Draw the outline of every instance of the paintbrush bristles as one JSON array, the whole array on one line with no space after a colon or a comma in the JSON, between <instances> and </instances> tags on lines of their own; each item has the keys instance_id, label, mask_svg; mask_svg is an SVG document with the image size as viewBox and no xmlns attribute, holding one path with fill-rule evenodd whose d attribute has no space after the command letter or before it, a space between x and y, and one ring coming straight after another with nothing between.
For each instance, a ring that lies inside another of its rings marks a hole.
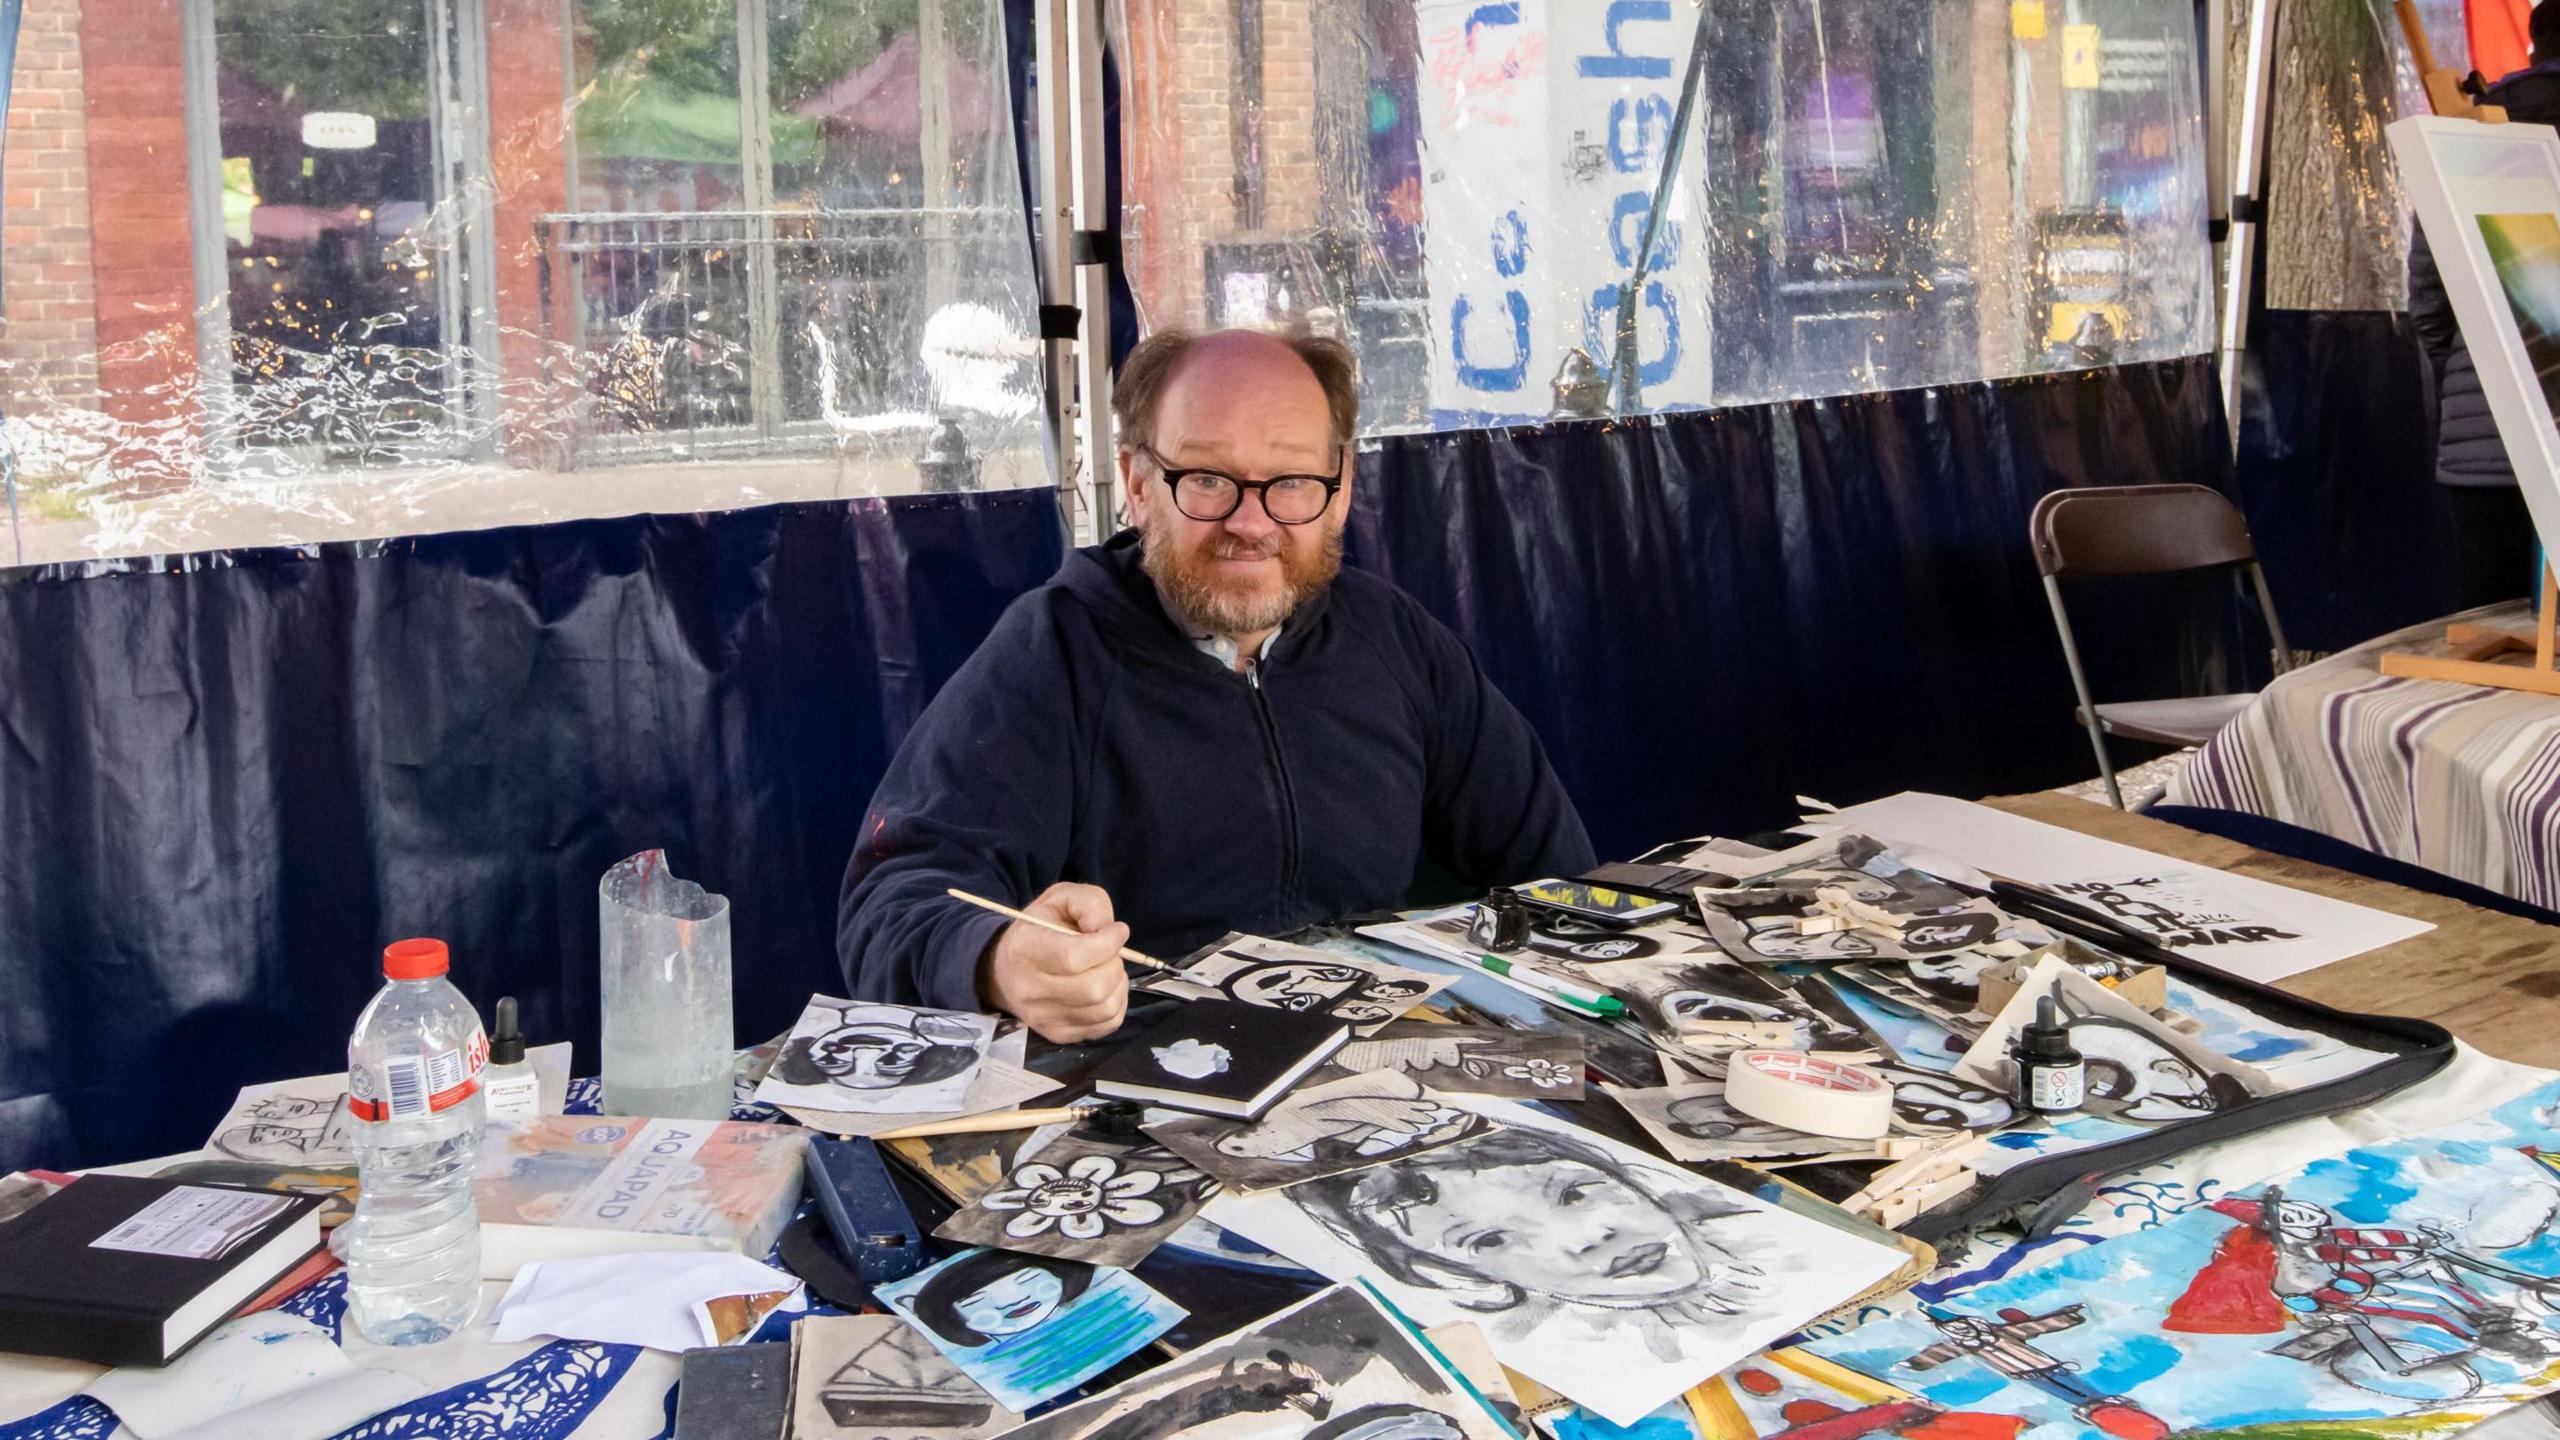
<instances>
[{"instance_id":1,"label":"paintbrush bristles","mask_svg":"<svg viewBox=\"0 0 2560 1440\"><path fill-rule=\"evenodd\" d=\"M1003 904L954 887L947 890L949 896L994 913L1065 936L1080 938L1086 934L1056 921L1033 915ZM1168 972L1174 967L1125 946L1117 951L1120 959L1142 967Z\"/></svg>"}]
</instances>

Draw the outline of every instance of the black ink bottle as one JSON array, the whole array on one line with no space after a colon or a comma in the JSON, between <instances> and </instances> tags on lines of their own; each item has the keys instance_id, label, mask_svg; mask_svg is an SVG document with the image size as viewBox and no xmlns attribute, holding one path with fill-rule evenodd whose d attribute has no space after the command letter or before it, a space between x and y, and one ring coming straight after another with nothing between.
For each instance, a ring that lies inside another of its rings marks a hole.
<instances>
[{"instance_id":1,"label":"black ink bottle","mask_svg":"<svg viewBox=\"0 0 2560 1440\"><path fill-rule=\"evenodd\" d=\"M1481 950L1498 954L1505 954L1525 948L1529 938L1530 922L1525 903L1514 893L1504 888L1490 891L1477 905L1470 926L1470 937Z\"/></svg>"},{"instance_id":2,"label":"black ink bottle","mask_svg":"<svg viewBox=\"0 0 2560 1440\"><path fill-rule=\"evenodd\" d=\"M2070 1043L2069 1027L2060 1020L2053 997L2039 998L2035 1020L2022 1029L2013 1043L2012 1056L2018 1073L2016 1103L2041 1114L2076 1113L2085 1099L2085 1067L2082 1055Z\"/></svg>"}]
</instances>

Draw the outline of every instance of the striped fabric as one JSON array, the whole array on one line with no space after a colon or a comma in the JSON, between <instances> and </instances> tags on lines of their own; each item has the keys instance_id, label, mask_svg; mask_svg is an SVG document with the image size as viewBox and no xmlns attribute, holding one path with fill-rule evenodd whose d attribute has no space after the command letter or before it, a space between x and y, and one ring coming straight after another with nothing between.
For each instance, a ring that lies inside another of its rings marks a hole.
<instances>
[{"instance_id":1,"label":"striped fabric","mask_svg":"<svg viewBox=\"0 0 2560 1440\"><path fill-rule=\"evenodd\" d=\"M2381 676L2378 656L2389 649L2442 654L2444 621L2433 621L2370 642L2280 678L2193 757L2169 785L2165 801L2243 811L2291 823L2546 907L2560 907L2560 697ZM2524 630L2532 625L2529 603L2516 601L2454 617Z\"/></svg>"}]
</instances>

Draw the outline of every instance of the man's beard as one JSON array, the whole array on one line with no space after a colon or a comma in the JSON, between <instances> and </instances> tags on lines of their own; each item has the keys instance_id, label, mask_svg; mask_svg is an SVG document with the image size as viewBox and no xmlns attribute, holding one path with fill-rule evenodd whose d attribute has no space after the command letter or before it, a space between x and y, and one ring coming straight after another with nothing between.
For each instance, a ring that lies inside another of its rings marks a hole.
<instances>
[{"instance_id":1,"label":"man's beard","mask_svg":"<svg viewBox=\"0 0 2560 1440\"><path fill-rule=\"evenodd\" d=\"M1288 546L1282 534L1274 533L1255 543L1222 532L1205 544L1185 549L1167 524L1142 526L1142 567L1186 619L1220 635L1248 635L1277 627L1297 608L1323 590L1338 572L1342 551L1341 527L1328 524L1320 543L1309 552ZM1283 585L1277 593L1236 593L1219 587L1213 573L1219 560L1269 555L1281 560Z\"/></svg>"}]
</instances>

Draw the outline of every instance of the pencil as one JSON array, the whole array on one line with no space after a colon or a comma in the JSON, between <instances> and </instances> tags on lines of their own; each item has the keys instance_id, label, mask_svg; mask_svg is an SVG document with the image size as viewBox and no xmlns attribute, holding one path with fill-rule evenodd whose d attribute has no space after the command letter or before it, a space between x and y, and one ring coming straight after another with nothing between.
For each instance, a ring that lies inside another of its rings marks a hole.
<instances>
[{"instance_id":1,"label":"pencil","mask_svg":"<svg viewBox=\"0 0 2560 1440\"><path fill-rule=\"evenodd\" d=\"M951 897L997 914L1069 937L1080 937L1085 934L1058 922L1033 915L955 887L946 891ZM1170 972L1173 967L1128 947L1123 947L1118 951L1120 959L1145 968Z\"/></svg>"}]
</instances>

